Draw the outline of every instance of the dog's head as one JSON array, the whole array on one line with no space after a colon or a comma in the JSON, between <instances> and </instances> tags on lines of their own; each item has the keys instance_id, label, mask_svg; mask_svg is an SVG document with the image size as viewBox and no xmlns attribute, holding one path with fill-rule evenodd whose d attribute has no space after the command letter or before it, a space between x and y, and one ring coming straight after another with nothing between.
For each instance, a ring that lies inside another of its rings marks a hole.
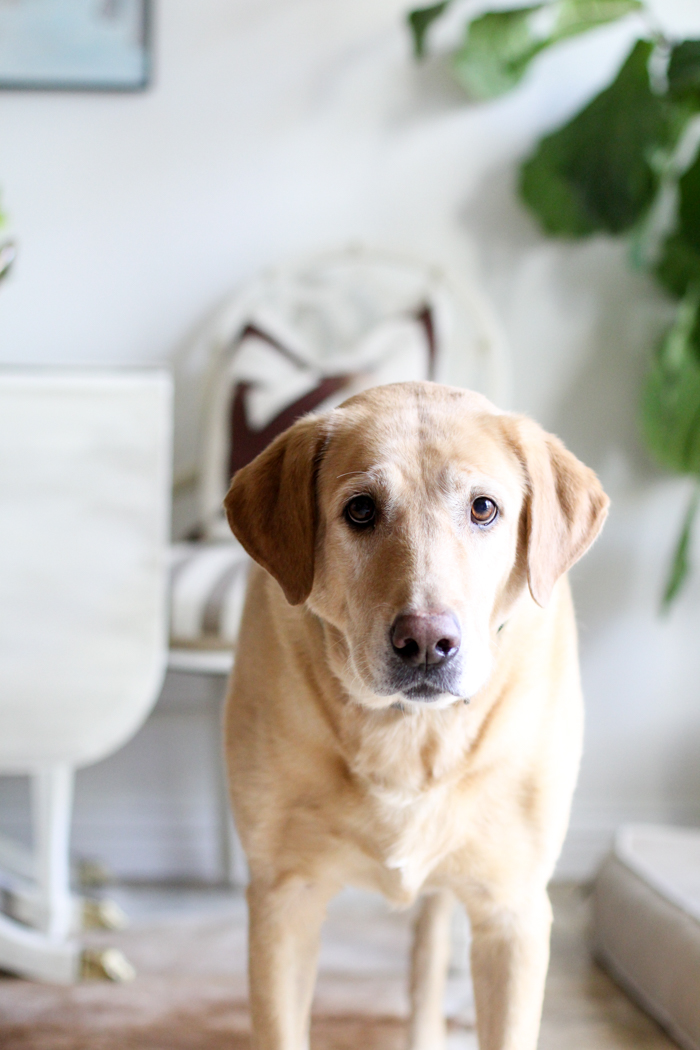
<instances>
[{"instance_id":1,"label":"dog's head","mask_svg":"<svg viewBox=\"0 0 700 1050\"><path fill-rule=\"evenodd\" d=\"M246 550L279 582L290 604L304 603L330 627L330 661L352 694L367 706L383 707L396 702L442 706L473 695L488 682L492 667L495 635L526 588L538 605L545 605L558 578L585 552L601 529L609 503L594 473L531 420L499 411L481 395L432 383L405 383L371 389L324 416L302 418L234 477L225 504L230 526Z\"/></svg>"}]
</instances>

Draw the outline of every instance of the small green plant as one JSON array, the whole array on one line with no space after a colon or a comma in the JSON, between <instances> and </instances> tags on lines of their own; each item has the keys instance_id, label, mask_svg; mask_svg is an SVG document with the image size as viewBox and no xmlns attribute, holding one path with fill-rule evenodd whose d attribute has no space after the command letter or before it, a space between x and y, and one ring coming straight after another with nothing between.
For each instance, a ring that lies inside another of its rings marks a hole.
<instances>
[{"instance_id":1,"label":"small green plant","mask_svg":"<svg viewBox=\"0 0 700 1050\"><path fill-rule=\"evenodd\" d=\"M520 168L519 193L546 233L553 237L582 238L597 233L628 237L632 264L648 270L678 303L675 321L653 356L641 399L641 432L651 453L667 469L696 479L662 600L667 607L677 595L689 573L692 528L700 502L700 152L700 40L669 40L658 28L642 0L553 0L512 10L489 12L466 22L462 44L450 55L454 76L473 100L489 100L515 88L537 55L563 40L635 13L641 16L645 27L612 82L567 123L542 139ZM429 28L451 5L446 1L408 13L416 58L426 55Z\"/></svg>"}]
</instances>

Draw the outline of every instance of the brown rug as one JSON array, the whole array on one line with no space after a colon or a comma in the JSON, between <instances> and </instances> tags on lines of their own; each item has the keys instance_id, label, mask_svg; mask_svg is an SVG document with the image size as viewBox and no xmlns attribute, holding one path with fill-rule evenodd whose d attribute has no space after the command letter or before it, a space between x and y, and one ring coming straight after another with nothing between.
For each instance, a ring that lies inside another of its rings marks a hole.
<instances>
[{"instance_id":1,"label":"brown rug","mask_svg":"<svg viewBox=\"0 0 700 1050\"><path fill-rule=\"evenodd\" d=\"M7 978L0 980L0 1049L5 1050L225 1050L248 1050L250 1027L243 979L234 975L166 975L141 974L131 983L121 985L92 980L70 987L57 987ZM402 982L375 975L374 979L355 980L351 977L320 977L312 1028L312 1048L325 1050L404 1050L406 1022L397 1010L387 1015L376 1011L402 1002Z\"/></svg>"},{"instance_id":2,"label":"brown rug","mask_svg":"<svg viewBox=\"0 0 700 1050\"><path fill-rule=\"evenodd\" d=\"M134 1009L134 996L115 988L108 999L97 989L81 988L59 1005L46 1002L47 1010L22 1021L0 1026L0 1045L3 1050L249 1050L249 1022L245 1003L231 1001L230 986L220 980L182 981L170 977L161 981L151 979L142 981L140 991L144 1001L159 1002L156 1011ZM405 1023L395 1017L315 1017L312 1028L312 1047L319 1050L401 1050L405 1047Z\"/></svg>"},{"instance_id":3,"label":"brown rug","mask_svg":"<svg viewBox=\"0 0 700 1050\"><path fill-rule=\"evenodd\" d=\"M240 979L211 975L188 975L139 975L134 982L123 986L93 980L68 988L36 984L8 978L0 980L0 1047L4 1050L225 1050L247 1050L249 1043L249 1015ZM400 1050L405 1044L405 1019L375 1014L372 1002L365 1014L362 1003L378 992L381 999L397 1000L399 990L390 978L383 988L377 988L377 982L356 982L346 979L335 988L336 980L321 978L312 1030L312 1047L324 1050ZM358 1008L351 1015L336 1011L345 999L355 999Z\"/></svg>"}]
</instances>

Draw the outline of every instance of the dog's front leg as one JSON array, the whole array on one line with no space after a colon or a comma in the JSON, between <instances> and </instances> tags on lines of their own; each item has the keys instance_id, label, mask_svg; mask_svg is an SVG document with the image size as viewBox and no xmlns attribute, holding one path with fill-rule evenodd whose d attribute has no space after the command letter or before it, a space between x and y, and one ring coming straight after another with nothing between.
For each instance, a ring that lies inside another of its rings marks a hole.
<instances>
[{"instance_id":1,"label":"dog's front leg","mask_svg":"<svg viewBox=\"0 0 700 1050\"><path fill-rule=\"evenodd\" d=\"M411 963L410 995L411 1001L411 1012L408 1050L442 1050L445 1042L444 994L450 952L450 921L454 905L454 897L449 890L440 890L423 897L415 926Z\"/></svg>"},{"instance_id":2,"label":"dog's front leg","mask_svg":"<svg viewBox=\"0 0 700 1050\"><path fill-rule=\"evenodd\" d=\"M253 1047L257 1050L306 1050L308 1044L309 1016L315 981L320 931L330 893L300 877L289 877L274 884L253 878L248 889L249 933L249 976Z\"/></svg>"},{"instance_id":3,"label":"dog's front leg","mask_svg":"<svg viewBox=\"0 0 700 1050\"><path fill-rule=\"evenodd\" d=\"M545 981L549 958L549 943L552 915L546 890L538 890L516 908L478 907L469 908L472 927L471 959L480 1050L536 1050L538 1038Z\"/></svg>"}]
</instances>

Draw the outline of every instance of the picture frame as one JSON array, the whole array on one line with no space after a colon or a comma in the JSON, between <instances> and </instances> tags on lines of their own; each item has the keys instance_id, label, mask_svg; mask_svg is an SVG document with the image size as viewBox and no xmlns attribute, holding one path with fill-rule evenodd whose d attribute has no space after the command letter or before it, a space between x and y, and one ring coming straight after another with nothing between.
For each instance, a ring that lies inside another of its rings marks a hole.
<instances>
[{"instance_id":1,"label":"picture frame","mask_svg":"<svg viewBox=\"0 0 700 1050\"><path fill-rule=\"evenodd\" d=\"M153 0L0 0L0 90L86 91L129 92L141 91L148 87L151 77L151 55L153 20Z\"/></svg>"}]
</instances>

